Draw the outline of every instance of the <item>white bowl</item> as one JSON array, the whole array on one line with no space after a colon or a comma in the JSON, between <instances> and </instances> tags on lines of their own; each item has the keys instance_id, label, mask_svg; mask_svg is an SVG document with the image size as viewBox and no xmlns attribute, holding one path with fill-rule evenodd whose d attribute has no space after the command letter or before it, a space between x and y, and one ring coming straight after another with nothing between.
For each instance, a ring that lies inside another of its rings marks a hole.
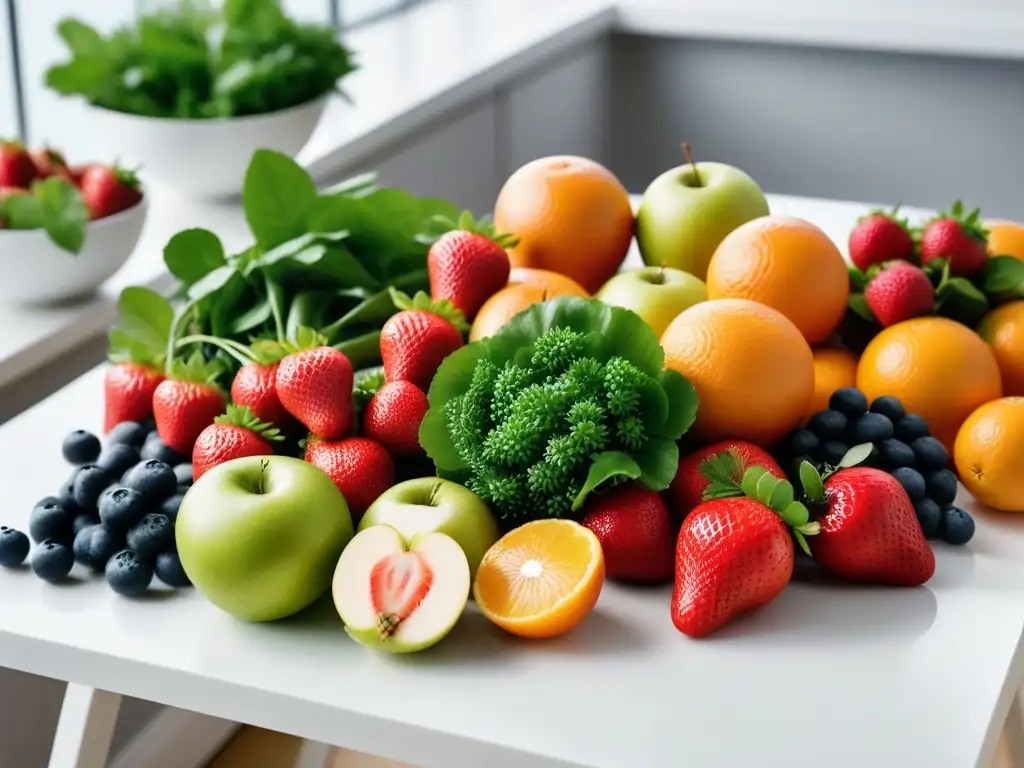
<instances>
[{"instance_id":1,"label":"white bowl","mask_svg":"<svg viewBox=\"0 0 1024 768\"><path fill-rule=\"evenodd\" d=\"M149 200L145 197L131 208L111 216L87 223L82 249L76 254L63 250L52 241L44 230L0 230L0 301L19 304L39 304L72 299L91 293L120 269L134 250L142 232Z\"/></svg>"},{"instance_id":2,"label":"white bowl","mask_svg":"<svg viewBox=\"0 0 1024 768\"><path fill-rule=\"evenodd\" d=\"M89 106L88 111L89 129L95 133L95 145L103 151L103 156L116 158L128 168L139 164L143 178L191 195L209 198L236 195L241 192L245 173L254 151L264 147L293 157L305 146L314 131L327 103L327 96L303 104L271 113L233 118L201 120L146 117Z\"/></svg>"}]
</instances>

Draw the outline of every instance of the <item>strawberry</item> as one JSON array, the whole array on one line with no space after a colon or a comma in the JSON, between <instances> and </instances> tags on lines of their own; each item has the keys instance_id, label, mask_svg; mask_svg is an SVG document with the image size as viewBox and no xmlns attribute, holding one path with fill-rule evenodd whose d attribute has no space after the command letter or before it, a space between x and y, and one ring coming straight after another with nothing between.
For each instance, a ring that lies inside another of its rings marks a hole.
<instances>
[{"instance_id":1,"label":"strawberry","mask_svg":"<svg viewBox=\"0 0 1024 768\"><path fill-rule=\"evenodd\" d=\"M213 383L220 371L217 366L206 361L201 351L197 349L188 360L174 359L170 367L170 376L159 384L153 394L153 413L158 434L163 443L184 456L192 455L194 445L200 433L224 411L225 399L220 389Z\"/></svg>"},{"instance_id":2,"label":"strawberry","mask_svg":"<svg viewBox=\"0 0 1024 768\"><path fill-rule=\"evenodd\" d=\"M859 219L849 236L848 247L850 259L859 270L866 272L871 266L892 260L905 260L912 261L916 259L915 244L906 219L897 217L898 205L890 211L873 211Z\"/></svg>"},{"instance_id":3,"label":"strawberry","mask_svg":"<svg viewBox=\"0 0 1024 768\"><path fill-rule=\"evenodd\" d=\"M377 626L381 639L385 640L397 630L400 624L416 610L429 593L434 581L433 571L421 553L414 550L387 555L373 566L370 575L370 600L371 608L378 618Z\"/></svg>"},{"instance_id":4,"label":"strawberry","mask_svg":"<svg viewBox=\"0 0 1024 768\"><path fill-rule=\"evenodd\" d=\"M352 437L335 441L326 441L311 437L306 443L305 460L323 471L335 484L344 495L356 524L365 511L380 495L394 484L395 468L392 457L381 443L365 437Z\"/></svg>"},{"instance_id":5,"label":"strawberry","mask_svg":"<svg viewBox=\"0 0 1024 768\"><path fill-rule=\"evenodd\" d=\"M236 373L230 388L230 396L233 403L248 407L259 420L280 426L285 426L292 422L291 416L281 403L276 390L276 378L279 361L268 365L257 362L251 362L240 367Z\"/></svg>"},{"instance_id":6,"label":"strawberry","mask_svg":"<svg viewBox=\"0 0 1024 768\"><path fill-rule=\"evenodd\" d=\"M801 465L800 474L806 496L813 509L821 511L817 519L821 530L810 543L811 554L819 565L836 575L852 580L901 586L918 586L929 580L935 571L935 557L923 533L910 498L902 486L891 474L874 468L854 466L858 461L850 455L864 447L860 461L870 453L870 445L853 447L835 473L822 478L808 462Z\"/></svg>"},{"instance_id":7,"label":"strawberry","mask_svg":"<svg viewBox=\"0 0 1024 768\"><path fill-rule=\"evenodd\" d=\"M80 188L82 180L88 170L96 164L94 162L65 167L62 171L58 171L58 175L66 179L75 186Z\"/></svg>"},{"instance_id":8,"label":"strawberry","mask_svg":"<svg viewBox=\"0 0 1024 768\"><path fill-rule=\"evenodd\" d=\"M134 362L118 362L107 369L104 380L104 432L108 432L117 424L124 421L144 422L153 415L153 395L158 386L165 378L163 372L157 367Z\"/></svg>"},{"instance_id":9,"label":"strawberry","mask_svg":"<svg viewBox=\"0 0 1024 768\"><path fill-rule=\"evenodd\" d=\"M278 365L275 381L277 395L283 407L315 436L329 440L339 438L347 432L352 422L353 369L347 357L339 351L323 344L323 337L306 329L300 329L299 349L284 357Z\"/></svg>"},{"instance_id":10,"label":"strawberry","mask_svg":"<svg viewBox=\"0 0 1024 768\"><path fill-rule=\"evenodd\" d=\"M429 408L428 397L416 385L408 381L389 381L380 388L367 404L363 418L363 430L366 436L380 442L392 452L398 455L414 455L422 452L418 437L420 424Z\"/></svg>"},{"instance_id":11,"label":"strawberry","mask_svg":"<svg viewBox=\"0 0 1024 768\"><path fill-rule=\"evenodd\" d=\"M218 465L237 458L274 454L271 442L282 439L278 429L260 420L248 407L228 404L225 414L216 417L213 423L203 429L196 439L192 451L193 480L197 480L207 471Z\"/></svg>"},{"instance_id":12,"label":"strawberry","mask_svg":"<svg viewBox=\"0 0 1024 768\"><path fill-rule=\"evenodd\" d=\"M601 494L592 494L588 499L582 524L594 532L601 544L605 560L606 574L609 578L636 583L657 583L668 581L673 575L675 530L665 504L658 493L646 489L635 483L627 483Z\"/></svg>"},{"instance_id":13,"label":"strawberry","mask_svg":"<svg viewBox=\"0 0 1024 768\"><path fill-rule=\"evenodd\" d=\"M37 174L35 164L22 143L16 141L2 140L0 144L0 187L11 187L28 188L36 178Z\"/></svg>"},{"instance_id":14,"label":"strawberry","mask_svg":"<svg viewBox=\"0 0 1024 768\"><path fill-rule=\"evenodd\" d=\"M62 154L48 147L45 147L29 152L36 170L36 174L39 179L45 179L55 175L66 176L67 172L67 164Z\"/></svg>"},{"instance_id":15,"label":"strawberry","mask_svg":"<svg viewBox=\"0 0 1024 768\"><path fill-rule=\"evenodd\" d=\"M935 308L935 292L931 281L923 270L904 261L898 261L884 267L869 280L864 292L864 298L872 314L882 327L887 327L911 318L931 313Z\"/></svg>"},{"instance_id":16,"label":"strawberry","mask_svg":"<svg viewBox=\"0 0 1024 768\"><path fill-rule=\"evenodd\" d=\"M740 441L722 441L694 451L680 460L675 477L666 492L667 501L676 521L680 522L688 515L690 511L702 503L702 496L711 481L701 472L701 466L705 461L713 456L726 451L733 453L736 464L736 475L733 479L738 483L748 466L763 466L777 479L786 480L786 474L773 457L761 448L751 443Z\"/></svg>"},{"instance_id":17,"label":"strawberry","mask_svg":"<svg viewBox=\"0 0 1024 768\"><path fill-rule=\"evenodd\" d=\"M794 537L803 550L808 551L807 537L816 534L819 524L810 522L807 508L794 498L794 488L788 481L776 478L763 466L748 466L741 474L737 454L728 450L711 456L700 465L700 471L710 482L703 494L704 502L695 508L683 522L676 544L676 577L671 606L671 618L677 629L692 637L706 636L739 615L763 606L775 599L789 583L794 569Z\"/></svg>"},{"instance_id":18,"label":"strawberry","mask_svg":"<svg viewBox=\"0 0 1024 768\"><path fill-rule=\"evenodd\" d=\"M516 240L508 235L497 233L487 217L475 223L469 211L465 211L457 224L448 222L454 228L440 237L429 249L427 260L431 299L436 300L447 299L471 321L487 299L507 284L510 271L510 260L505 250L516 245Z\"/></svg>"},{"instance_id":19,"label":"strawberry","mask_svg":"<svg viewBox=\"0 0 1024 768\"><path fill-rule=\"evenodd\" d=\"M987 231L982 225L980 219L980 210L976 209L965 216L961 202L957 201L949 212L940 214L925 225L921 233L920 244L921 262L926 265L939 258L945 259L949 266L949 273L955 276L970 277L977 274L985 265L988 259L987 248Z\"/></svg>"},{"instance_id":20,"label":"strawberry","mask_svg":"<svg viewBox=\"0 0 1024 768\"><path fill-rule=\"evenodd\" d=\"M79 185L84 200L92 220L100 219L118 213L134 206L143 198L139 181L134 172L119 167L95 164L87 167L82 175Z\"/></svg>"},{"instance_id":21,"label":"strawberry","mask_svg":"<svg viewBox=\"0 0 1024 768\"><path fill-rule=\"evenodd\" d=\"M467 329L463 315L447 300L432 301L421 291L412 299L396 291L392 291L393 300L400 311L387 320L381 329L380 348L386 381L410 381L423 391L428 391L431 381L442 361L463 344L462 333Z\"/></svg>"}]
</instances>

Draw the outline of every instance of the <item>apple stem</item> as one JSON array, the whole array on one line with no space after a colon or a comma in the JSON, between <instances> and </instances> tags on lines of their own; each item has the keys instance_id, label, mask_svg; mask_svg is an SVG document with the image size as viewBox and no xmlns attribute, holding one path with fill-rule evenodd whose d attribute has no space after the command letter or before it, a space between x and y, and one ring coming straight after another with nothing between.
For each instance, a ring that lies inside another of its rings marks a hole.
<instances>
[{"instance_id":1,"label":"apple stem","mask_svg":"<svg viewBox=\"0 0 1024 768\"><path fill-rule=\"evenodd\" d=\"M698 169L693 156L689 142L684 141L681 146L685 157L692 167L694 179L697 187L702 187L703 185Z\"/></svg>"}]
</instances>

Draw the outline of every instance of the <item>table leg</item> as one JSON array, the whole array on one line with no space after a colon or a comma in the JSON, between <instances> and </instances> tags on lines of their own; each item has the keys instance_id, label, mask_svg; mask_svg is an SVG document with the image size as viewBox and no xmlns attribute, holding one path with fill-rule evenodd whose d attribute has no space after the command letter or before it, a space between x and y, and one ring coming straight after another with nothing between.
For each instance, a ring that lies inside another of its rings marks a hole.
<instances>
[{"instance_id":1,"label":"table leg","mask_svg":"<svg viewBox=\"0 0 1024 768\"><path fill-rule=\"evenodd\" d=\"M113 733L117 720L122 696L76 684L69 683L66 690L50 757L49 768L106 768Z\"/></svg>"},{"instance_id":2,"label":"table leg","mask_svg":"<svg viewBox=\"0 0 1024 768\"><path fill-rule=\"evenodd\" d=\"M1004 728L1004 740L1009 756L1010 765L1014 768L1024 768L1024 689L1018 689L1013 699Z\"/></svg>"}]
</instances>

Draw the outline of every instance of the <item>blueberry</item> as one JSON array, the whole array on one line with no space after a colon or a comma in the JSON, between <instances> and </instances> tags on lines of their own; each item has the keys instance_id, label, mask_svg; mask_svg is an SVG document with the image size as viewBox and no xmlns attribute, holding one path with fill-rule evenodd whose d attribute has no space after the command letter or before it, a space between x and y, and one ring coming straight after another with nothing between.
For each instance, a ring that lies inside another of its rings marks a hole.
<instances>
[{"instance_id":1,"label":"blueberry","mask_svg":"<svg viewBox=\"0 0 1024 768\"><path fill-rule=\"evenodd\" d=\"M145 426L136 422L130 421L127 421L116 424L107 435L107 441L109 445L127 445L139 449L142 447L149 433L149 429Z\"/></svg>"},{"instance_id":2,"label":"blueberry","mask_svg":"<svg viewBox=\"0 0 1024 768\"><path fill-rule=\"evenodd\" d=\"M157 577L168 586L177 588L191 586L191 581L185 572L176 549L173 548L159 554L155 561L155 572Z\"/></svg>"},{"instance_id":3,"label":"blueberry","mask_svg":"<svg viewBox=\"0 0 1024 768\"><path fill-rule=\"evenodd\" d=\"M74 500L79 509L87 512L95 510L99 496L110 484L112 479L109 474L100 467L95 465L86 465L80 468L74 479L72 490Z\"/></svg>"},{"instance_id":4,"label":"blueberry","mask_svg":"<svg viewBox=\"0 0 1024 768\"><path fill-rule=\"evenodd\" d=\"M0 526L0 566L8 568L14 568L23 564L30 550L30 542L28 537L22 532L7 526Z\"/></svg>"},{"instance_id":5,"label":"blueberry","mask_svg":"<svg viewBox=\"0 0 1024 768\"><path fill-rule=\"evenodd\" d=\"M817 435L809 429L797 429L789 435L786 441L786 447L790 455L812 455L818 448L820 441Z\"/></svg>"},{"instance_id":6,"label":"blueberry","mask_svg":"<svg viewBox=\"0 0 1024 768\"><path fill-rule=\"evenodd\" d=\"M139 450L135 447L121 442L110 445L105 449L96 463L112 477L118 478L128 470L141 461Z\"/></svg>"},{"instance_id":7,"label":"blueberry","mask_svg":"<svg viewBox=\"0 0 1024 768\"><path fill-rule=\"evenodd\" d=\"M65 460L72 464L78 465L94 463L100 454L101 446L100 440L93 434L84 430L75 430L67 435L62 444L62 453Z\"/></svg>"},{"instance_id":8,"label":"blueberry","mask_svg":"<svg viewBox=\"0 0 1024 768\"><path fill-rule=\"evenodd\" d=\"M96 573L103 572L108 561L125 546L125 539L123 533L102 524L94 527L88 543L88 564Z\"/></svg>"},{"instance_id":9,"label":"blueberry","mask_svg":"<svg viewBox=\"0 0 1024 768\"><path fill-rule=\"evenodd\" d=\"M73 489L74 485L74 481L79 471L77 468L68 479L61 487L57 495L57 501L64 509L70 513L78 511L78 507L74 499Z\"/></svg>"},{"instance_id":10,"label":"blueberry","mask_svg":"<svg viewBox=\"0 0 1024 768\"><path fill-rule=\"evenodd\" d=\"M973 517L966 511L957 507L953 507L943 512L942 535L943 540L952 545L962 545L968 543L974 536L976 527Z\"/></svg>"},{"instance_id":11,"label":"blueberry","mask_svg":"<svg viewBox=\"0 0 1024 768\"><path fill-rule=\"evenodd\" d=\"M191 463L177 464L173 469L176 477L179 488L185 488L190 487L193 483L193 468Z\"/></svg>"},{"instance_id":12,"label":"blueberry","mask_svg":"<svg viewBox=\"0 0 1024 768\"><path fill-rule=\"evenodd\" d=\"M31 568L39 578L51 583L60 582L68 576L74 563L74 558L72 550L64 544L53 539L45 539L34 551L31 558Z\"/></svg>"},{"instance_id":13,"label":"blueberry","mask_svg":"<svg viewBox=\"0 0 1024 768\"><path fill-rule=\"evenodd\" d=\"M73 530L73 518L65 509L63 505L53 502L48 502L33 509L30 516L29 527L29 533L34 541L41 542L48 539L61 540L70 540Z\"/></svg>"},{"instance_id":14,"label":"blueberry","mask_svg":"<svg viewBox=\"0 0 1024 768\"><path fill-rule=\"evenodd\" d=\"M917 518L921 526L922 531L926 538L934 538L938 533L940 529L943 517L943 511L936 502L928 498L921 498L914 502L914 507Z\"/></svg>"},{"instance_id":15,"label":"blueberry","mask_svg":"<svg viewBox=\"0 0 1024 768\"><path fill-rule=\"evenodd\" d=\"M133 550L143 559L151 560L160 552L171 546L174 540L174 528L169 518L165 515L157 513L151 513L144 516L140 522L128 531L127 538L128 547Z\"/></svg>"},{"instance_id":16,"label":"blueberry","mask_svg":"<svg viewBox=\"0 0 1024 768\"><path fill-rule=\"evenodd\" d=\"M849 417L856 417L866 413L868 406L868 402L864 394L858 389L854 387L843 387L833 392L829 400L829 408L843 413Z\"/></svg>"},{"instance_id":17,"label":"blueberry","mask_svg":"<svg viewBox=\"0 0 1024 768\"><path fill-rule=\"evenodd\" d=\"M878 446L879 457L882 465L886 468L890 470L902 467L913 467L915 463L915 456L913 450L906 444L896 439L887 439Z\"/></svg>"},{"instance_id":18,"label":"blueberry","mask_svg":"<svg viewBox=\"0 0 1024 768\"><path fill-rule=\"evenodd\" d=\"M159 460L171 466L173 466L183 462L184 458L171 448L167 446L161 441L156 433L152 431L147 438L140 451L140 455L143 460Z\"/></svg>"},{"instance_id":19,"label":"blueberry","mask_svg":"<svg viewBox=\"0 0 1024 768\"><path fill-rule=\"evenodd\" d=\"M878 443L892 438L894 431L893 425L889 418L879 413L866 413L855 422L853 429L853 444L870 443Z\"/></svg>"},{"instance_id":20,"label":"blueberry","mask_svg":"<svg viewBox=\"0 0 1024 768\"><path fill-rule=\"evenodd\" d=\"M177 481L174 473L169 465L159 460L151 459L139 463L129 472L127 484L129 488L139 491L151 502L158 503L174 493L177 486Z\"/></svg>"},{"instance_id":21,"label":"blueberry","mask_svg":"<svg viewBox=\"0 0 1024 768\"><path fill-rule=\"evenodd\" d=\"M822 444L818 454L822 462L834 466L838 465L849 449L849 446L843 442L835 440L828 440Z\"/></svg>"},{"instance_id":22,"label":"blueberry","mask_svg":"<svg viewBox=\"0 0 1024 768\"><path fill-rule=\"evenodd\" d=\"M925 497L926 493L926 485L924 477L915 469L908 467L901 467L894 470L891 474L903 487L913 502Z\"/></svg>"},{"instance_id":23,"label":"blueberry","mask_svg":"<svg viewBox=\"0 0 1024 768\"><path fill-rule=\"evenodd\" d=\"M940 470L946 468L949 462L949 456L948 452L941 442L934 437L926 436L915 439L911 444L919 467L923 470Z\"/></svg>"},{"instance_id":24,"label":"blueberry","mask_svg":"<svg viewBox=\"0 0 1024 768\"><path fill-rule=\"evenodd\" d=\"M146 499L139 491L119 486L114 486L107 489L101 497L98 504L100 520L109 527L115 529L126 530L134 526L142 519L146 512Z\"/></svg>"},{"instance_id":25,"label":"blueberry","mask_svg":"<svg viewBox=\"0 0 1024 768\"><path fill-rule=\"evenodd\" d=\"M184 495L183 493L178 493L165 500L160 507L160 513L168 517L172 524L175 523Z\"/></svg>"},{"instance_id":26,"label":"blueberry","mask_svg":"<svg viewBox=\"0 0 1024 768\"><path fill-rule=\"evenodd\" d=\"M905 410L902 404L897 398L888 395L884 395L877 398L871 403L870 412L881 414L891 420L894 424L905 415Z\"/></svg>"},{"instance_id":27,"label":"blueberry","mask_svg":"<svg viewBox=\"0 0 1024 768\"><path fill-rule=\"evenodd\" d=\"M75 561L86 566L90 566L89 549L89 543L94 532L98 524L84 528L76 533L72 547L73 556Z\"/></svg>"},{"instance_id":28,"label":"blueberry","mask_svg":"<svg viewBox=\"0 0 1024 768\"><path fill-rule=\"evenodd\" d=\"M813 415L809 423L809 428L821 441L832 440L840 440L844 438L847 426L847 419L844 414L836 410L824 410Z\"/></svg>"},{"instance_id":29,"label":"blueberry","mask_svg":"<svg viewBox=\"0 0 1024 768\"><path fill-rule=\"evenodd\" d=\"M129 597L135 597L144 593L152 580L153 572L148 562L130 549L125 549L118 552L108 560L105 569L105 577L110 587L118 594Z\"/></svg>"},{"instance_id":30,"label":"blueberry","mask_svg":"<svg viewBox=\"0 0 1024 768\"><path fill-rule=\"evenodd\" d=\"M926 476L926 495L940 505L947 505L954 502L957 494L957 477L950 469L941 469Z\"/></svg>"},{"instance_id":31,"label":"blueberry","mask_svg":"<svg viewBox=\"0 0 1024 768\"><path fill-rule=\"evenodd\" d=\"M78 533L85 528L87 528L100 522L98 514L94 513L80 513L73 518L72 527L73 535L77 536Z\"/></svg>"},{"instance_id":32,"label":"blueberry","mask_svg":"<svg viewBox=\"0 0 1024 768\"><path fill-rule=\"evenodd\" d=\"M896 437L906 443L911 444L914 440L929 435L929 428L927 422L921 417L915 414L907 414L896 422L895 429L895 433Z\"/></svg>"}]
</instances>

